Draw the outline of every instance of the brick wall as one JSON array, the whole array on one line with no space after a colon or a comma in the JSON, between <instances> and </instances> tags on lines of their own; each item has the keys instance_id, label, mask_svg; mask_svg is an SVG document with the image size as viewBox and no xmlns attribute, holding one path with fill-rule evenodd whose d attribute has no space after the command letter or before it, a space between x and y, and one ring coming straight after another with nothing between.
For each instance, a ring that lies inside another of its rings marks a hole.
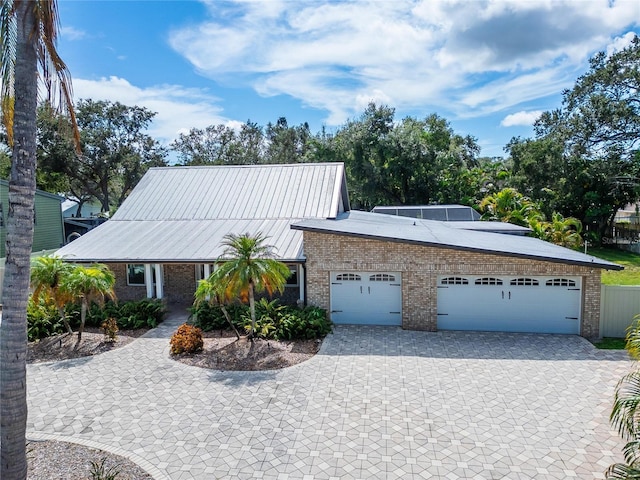
<instances>
[{"instance_id":1,"label":"brick wall","mask_svg":"<svg viewBox=\"0 0 640 480\"><path fill-rule=\"evenodd\" d=\"M194 294L197 286L194 264L163 264L164 288L164 298L166 303L188 305L193 304ZM126 264L120 263L111 263L107 266L113 271L116 277L115 291L118 299L123 301L138 300L146 298L146 286L127 285L127 275ZM299 287L287 287L281 296L276 295L269 297L266 293L255 297L280 298L280 303L295 305L299 297Z\"/></svg>"},{"instance_id":2,"label":"brick wall","mask_svg":"<svg viewBox=\"0 0 640 480\"><path fill-rule=\"evenodd\" d=\"M597 338L599 334L600 294L600 269L557 263L515 258L484 253L467 252L449 249L310 232L304 231L304 249L307 260L307 293L308 303L328 310L330 306L330 272L339 270L352 271L385 271L402 273L402 324L405 329L436 331L437 327L437 279L438 275L461 274L476 275L491 274L516 275L569 275L582 277L583 297L581 335L587 338Z\"/></svg>"},{"instance_id":3,"label":"brick wall","mask_svg":"<svg viewBox=\"0 0 640 480\"><path fill-rule=\"evenodd\" d=\"M164 286L164 295L168 303L175 304L188 305L193 303L195 290L197 286L196 281L195 267L194 264L166 264L163 266L165 283Z\"/></svg>"},{"instance_id":4,"label":"brick wall","mask_svg":"<svg viewBox=\"0 0 640 480\"><path fill-rule=\"evenodd\" d=\"M122 263L108 263L107 265L115 275L116 280L115 287L115 291L118 301L129 301L145 299L146 297L146 288L144 285L140 286L133 286L127 285L127 271L126 264Z\"/></svg>"}]
</instances>

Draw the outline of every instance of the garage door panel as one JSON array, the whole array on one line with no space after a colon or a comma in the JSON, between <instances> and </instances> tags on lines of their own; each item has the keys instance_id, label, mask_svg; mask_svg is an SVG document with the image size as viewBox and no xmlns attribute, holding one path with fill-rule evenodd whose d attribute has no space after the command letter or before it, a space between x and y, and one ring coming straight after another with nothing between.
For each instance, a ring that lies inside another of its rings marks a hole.
<instances>
[{"instance_id":1,"label":"garage door panel","mask_svg":"<svg viewBox=\"0 0 640 480\"><path fill-rule=\"evenodd\" d=\"M493 277L465 276L466 283L460 281L456 284L438 285L438 329L519 332L550 333L578 334L580 330L581 284L579 277L564 278L542 277ZM448 277L442 277L439 283Z\"/></svg>"},{"instance_id":2,"label":"garage door panel","mask_svg":"<svg viewBox=\"0 0 640 480\"><path fill-rule=\"evenodd\" d=\"M337 324L394 325L401 325L402 321L401 308L402 298L400 274L396 272L331 272L331 289L330 296L331 308L330 312L332 321Z\"/></svg>"}]
</instances>

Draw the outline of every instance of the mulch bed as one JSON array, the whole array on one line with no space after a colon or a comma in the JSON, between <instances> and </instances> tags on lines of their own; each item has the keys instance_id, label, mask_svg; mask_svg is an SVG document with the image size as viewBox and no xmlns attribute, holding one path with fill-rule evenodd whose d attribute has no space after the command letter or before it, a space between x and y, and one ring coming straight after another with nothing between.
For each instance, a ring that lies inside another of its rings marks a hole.
<instances>
[{"instance_id":1,"label":"mulch bed","mask_svg":"<svg viewBox=\"0 0 640 480\"><path fill-rule=\"evenodd\" d=\"M243 335L238 341L234 333L229 331L204 332L204 347L201 353L190 354L172 355L175 360L188 365L219 370L244 371L271 370L285 368L305 361L313 357L319 350L323 340L299 340L283 341L256 339L253 342Z\"/></svg>"}]
</instances>

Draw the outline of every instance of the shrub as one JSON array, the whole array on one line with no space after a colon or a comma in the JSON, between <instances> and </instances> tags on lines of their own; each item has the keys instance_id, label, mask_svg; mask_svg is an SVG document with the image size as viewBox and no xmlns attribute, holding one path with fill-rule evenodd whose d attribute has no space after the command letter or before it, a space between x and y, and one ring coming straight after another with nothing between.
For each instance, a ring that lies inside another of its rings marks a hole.
<instances>
[{"instance_id":1,"label":"shrub","mask_svg":"<svg viewBox=\"0 0 640 480\"><path fill-rule=\"evenodd\" d=\"M321 338L331 332L331 322L327 319L325 310L317 307L309 306L301 309L294 307L280 305L277 300L269 301L263 298L256 305L256 336L260 338L282 340ZM248 307L245 307L242 317L244 329L249 332L251 328L251 320Z\"/></svg>"},{"instance_id":2,"label":"shrub","mask_svg":"<svg viewBox=\"0 0 640 480\"><path fill-rule=\"evenodd\" d=\"M65 331L63 323L55 306L52 302L41 297L36 304L30 296L27 306L27 333L29 341L33 341L61 333Z\"/></svg>"},{"instance_id":3,"label":"shrub","mask_svg":"<svg viewBox=\"0 0 640 480\"><path fill-rule=\"evenodd\" d=\"M120 469L119 465L116 465L108 467L106 465L106 456L99 462L91 462L91 468L90 472L91 480L116 480L120 474Z\"/></svg>"},{"instance_id":4,"label":"shrub","mask_svg":"<svg viewBox=\"0 0 640 480\"><path fill-rule=\"evenodd\" d=\"M204 302L197 307L190 307L191 319L191 323L205 331L220 330L224 330L228 328L228 323L223 314L219 305L211 305ZM241 304L232 304L226 306L227 311L231 317L232 321L237 328L242 328L244 323L243 318L245 314L248 314L248 306Z\"/></svg>"},{"instance_id":5,"label":"shrub","mask_svg":"<svg viewBox=\"0 0 640 480\"><path fill-rule=\"evenodd\" d=\"M125 302L119 305L118 314L116 318L118 319L118 326L122 329L155 328L162 321L166 311L161 300L153 299L145 299L138 301Z\"/></svg>"},{"instance_id":6,"label":"shrub","mask_svg":"<svg viewBox=\"0 0 640 480\"><path fill-rule=\"evenodd\" d=\"M126 330L144 328L154 328L162 321L166 311L161 300L153 299L145 299L137 301L130 301L118 303L110 301L106 302L103 307L93 303L87 313L86 323L88 326L99 327L110 318L115 318L119 329ZM71 322L79 322L80 305L69 305L67 308L67 314Z\"/></svg>"},{"instance_id":7,"label":"shrub","mask_svg":"<svg viewBox=\"0 0 640 480\"><path fill-rule=\"evenodd\" d=\"M282 340L322 338L331 332L332 324L327 318L326 311L318 307L308 306L303 309L291 306L282 305L276 300L269 301L263 297L256 304L256 336L260 338ZM197 307L191 307L191 323L205 331L228 329L228 324L219 306L203 303ZM248 332L251 327L251 320L248 305L235 303L226 307L235 326Z\"/></svg>"},{"instance_id":8,"label":"shrub","mask_svg":"<svg viewBox=\"0 0 640 480\"><path fill-rule=\"evenodd\" d=\"M170 341L171 349L171 354L194 353L201 351L203 347L203 342L202 331L200 328L187 324L182 324L172 336Z\"/></svg>"},{"instance_id":9,"label":"shrub","mask_svg":"<svg viewBox=\"0 0 640 480\"><path fill-rule=\"evenodd\" d=\"M117 333L119 330L116 320L112 317L103 322L101 326L102 330L103 329L106 341L111 342L115 342L117 338Z\"/></svg>"}]
</instances>

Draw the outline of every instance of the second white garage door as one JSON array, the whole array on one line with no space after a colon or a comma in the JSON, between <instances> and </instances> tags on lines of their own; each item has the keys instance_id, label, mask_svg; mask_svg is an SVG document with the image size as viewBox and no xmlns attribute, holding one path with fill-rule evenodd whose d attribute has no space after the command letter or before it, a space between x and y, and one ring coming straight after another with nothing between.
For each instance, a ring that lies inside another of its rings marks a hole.
<instances>
[{"instance_id":1,"label":"second white garage door","mask_svg":"<svg viewBox=\"0 0 640 480\"><path fill-rule=\"evenodd\" d=\"M581 277L537 277L485 276L450 276L438 278L438 329L517 332L580 334L581 291Z\"/></svg>"},{"instance_id":2,"label":"second white garage door","mask_svg":"<svg viewBox=\"0 0 640 480\"><path fill-rule=\"evenodd\" d=\"M332 272L330 293L331 299L331 320L337 324L392 325L401 325L402 321L401 308L402 302L401 279L400 273L396 272Z\"/></svg>"}]
</instances>

